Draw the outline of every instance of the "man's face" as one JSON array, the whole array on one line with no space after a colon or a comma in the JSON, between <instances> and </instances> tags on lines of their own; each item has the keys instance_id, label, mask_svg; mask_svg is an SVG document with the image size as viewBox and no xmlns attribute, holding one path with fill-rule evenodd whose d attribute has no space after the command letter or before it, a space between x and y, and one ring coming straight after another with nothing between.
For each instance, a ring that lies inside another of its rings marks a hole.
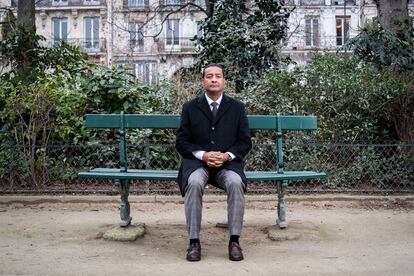
<instances>
[{"instance_id":1,"label":"man's face","mask_svg":"<svg viewBox=\"0 0 414 276\"><path fill-rule=\"evenodd\" d=\"M222 93L224 89L225 81L223 72L221 68L219 67L212 66L205 69L204 73L203 84L207 94L214 95L218 95Z\"/></svg>"}]
</instances>

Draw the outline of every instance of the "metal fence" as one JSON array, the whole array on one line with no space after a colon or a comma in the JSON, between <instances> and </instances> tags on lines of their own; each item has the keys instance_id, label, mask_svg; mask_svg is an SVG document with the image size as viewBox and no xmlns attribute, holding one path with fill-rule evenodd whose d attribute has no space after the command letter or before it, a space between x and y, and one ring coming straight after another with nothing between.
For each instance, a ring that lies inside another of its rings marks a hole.
<instances>
[{"instance_id":1,"label":"metal fence","mask_svg":"<svg viewBox=\"0 0 414 276\"><path fill-rule=\"evenodd\" d=\"M321 180L296 181L289 184L288 192L334 192L409 193L414 192L414 144L405 145L399 144L343 144L321 143L285 143L284 148L284 159L287 170L311 170L327 172L328 178ZM78 172L93 167L112 167L116 169L119 155L117 145L92 144L88 145L56 145L28 150L11 143L7 145L0 145L0 191L4 193L13 192L72 193L116 193L117 191L111 180L93 179L81 179L76 176ZM180 158L172 144L155 144L145 143L128 147L127 168L178 169ZM274 170L276 166L276 158L275 145L271 143L256 143L246 159L246 170ZM178 193L178 187L175 182L157 181L131 181L131 193ZM249 182L248 187L248 193L269 193L276 192L276 187L273 182ZM219 192L215 188L207 187L207 192Z\"/></svg>"}]
</instances>

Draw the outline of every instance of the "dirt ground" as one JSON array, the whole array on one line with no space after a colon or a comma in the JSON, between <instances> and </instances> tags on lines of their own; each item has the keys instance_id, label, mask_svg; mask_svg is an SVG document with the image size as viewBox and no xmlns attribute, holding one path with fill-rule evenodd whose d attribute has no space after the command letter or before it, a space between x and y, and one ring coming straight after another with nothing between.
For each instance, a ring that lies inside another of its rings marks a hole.
<instances>
[{"instance_id":1,"label":"dirt ground","mask_svg":"<svg viewBox=\"0 0 414 276\"><path fill-rule=\"evenodd\" d=\"M203 211L203 221L201 237L202 247L202 261L194 263L186 262L185 257L187 242L182 198L176 197L157 198L152 196L131 197L133 224L145 223L146 233L144 237L132 242L117 242L102 240L102 233L114 227L119 221L117 197L93 196L74 197L66 196L31 197L23 196L0 196L0 274L7 275L225 275L414 275L414 197L351 197L339 198L288 197L287 206L288 229L281 233L300 233L295 240L271 241L266 232L275 228L276 212L275 201L271 197L247 196L245 219L241 243L246 260L239 262L229 262L227 252L227 229L214 227L216 223L226 221L226 202L223 196L206 196Z\"/></svg>"}]
</instances>

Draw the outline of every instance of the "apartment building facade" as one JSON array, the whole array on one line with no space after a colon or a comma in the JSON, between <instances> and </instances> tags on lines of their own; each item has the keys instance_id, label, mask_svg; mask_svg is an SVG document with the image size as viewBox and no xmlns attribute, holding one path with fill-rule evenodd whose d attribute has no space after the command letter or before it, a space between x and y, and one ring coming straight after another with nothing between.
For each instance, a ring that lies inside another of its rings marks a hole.
<instances>
[{"instance_id":1,"label":"apartment building facade","mask_svg":"<svg viewBox=\"0 0 414 276\"><path fill-rule=\"evenodd\" d=\"M50 46L63 42L78 46L87 53L93 62L109 65L121 65L126 67L129 71L149 84L157 83L160 76L170 76L183 66L190 66L194 62L197 53L192 39L197 33L197 24L204 18L204 14L194 7L188 7L177 13L171 13L182 4L182 0L44 0L37 3L36 8L36 22L37 32L45 36ZM192 1L197 4L203 5L203 1Z\"/></svg>"},{"instance_id":2,"label":"apartment building facade","mask_svg":"<svg viewBox=\"0 0 414 276\"><path fill-rule=\"evenodd\" d=\"M52 46L64 42L78 46L87 53L93 62L109 65L123 65L139 78L150 84L157 83L160 77L173 75L179 68L192 65L197 57L197 50L193 40L194 36L200 35L199 24L206 15L192 4L174 13L183 4L190 2L205 8L204 0L38 0L36 4L36 31L47 38L47 45ZM373 0L286 0L286 5L296 8L289 19L289 33L282 50L300 64L306 64L314 50L323 51L336 51L350 39L358 34L359 28L376 16L377 11ZM16 0L0 0L0 5L16 7ZM414 16L414 0L410 0L409 8L410 16Z\"/></svg>"}]
</instances>

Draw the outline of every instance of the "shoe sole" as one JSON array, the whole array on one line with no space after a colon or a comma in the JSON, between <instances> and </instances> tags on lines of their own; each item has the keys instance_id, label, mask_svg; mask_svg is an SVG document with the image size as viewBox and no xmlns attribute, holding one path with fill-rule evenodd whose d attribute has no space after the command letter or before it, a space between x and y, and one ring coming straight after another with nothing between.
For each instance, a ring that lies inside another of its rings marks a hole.
<instances>
[{"instance_id":1,"label":"shoe sole","mask_svg":"<svg viewBox=\"0 0 414 276\"><path fill-rule=\"evenodd\" d=\"M229 260L234 261L240 261L244 259L243 257L239 258L233 258L229 257Z\"/></svg>"}]
</instances>

